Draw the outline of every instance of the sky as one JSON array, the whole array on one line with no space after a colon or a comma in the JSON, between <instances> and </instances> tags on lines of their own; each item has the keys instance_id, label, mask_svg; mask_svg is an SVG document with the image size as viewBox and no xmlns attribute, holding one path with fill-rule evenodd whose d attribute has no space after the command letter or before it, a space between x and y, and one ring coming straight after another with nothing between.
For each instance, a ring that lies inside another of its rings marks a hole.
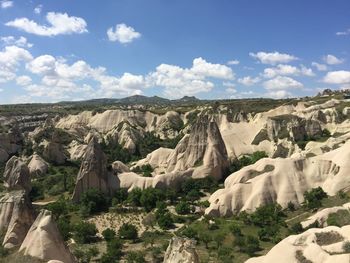
<instances>
[{"instance_id":1,"label":"sky","mask_svg":"<svg viewBox=\"0 0 350 263\"><path fill-rule=\"evenodd\" d=\"M350 0L172 0L106 0L102 1L82 0L0 0L0 104L36 102L52 102L101 98L119 98L134 95L158 96L174 99L187 95L205 99L218 99L260 97L281 98L311 96L326 88L337 89L350 88Z\"/></svg>"}]
</instances>

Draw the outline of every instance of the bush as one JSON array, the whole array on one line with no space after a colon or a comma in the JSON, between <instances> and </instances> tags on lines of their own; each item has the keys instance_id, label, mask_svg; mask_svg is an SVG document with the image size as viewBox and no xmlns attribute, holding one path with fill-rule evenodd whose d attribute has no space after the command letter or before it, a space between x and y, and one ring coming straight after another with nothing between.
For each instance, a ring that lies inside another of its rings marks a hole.
<instances>
[{"instance_id":1,"label":"bush","mask_svg":"<svg viewBox=\"0 0 350 263\"><path fill-rule=\"evenodd\" d=\"M282 210L282 207L278 204L276 204L272 203L274 204L269 204L264 206L258 207L255 212L250 215L250 220L254 225L262 227L265 226L272 226L274 225L283 223L283 217L285 216Z\"/></svg>"},{"instance_id":2,"label":"bush","mask_svg":"<svg viewBox=\"0 0 350 263\"><path fill-rule=\"evenodd\" d=\"M81 243L82 244L94 242L96 240L96 236L97 230L95 225L91 223L85 222L81 222L74 225L73 229L74 235L74 239L77 243Z\"/></svg>"},{"instance_id":3,"label":"bush","mask_svg":"<svg viewBox=\"0 0 350 263\"><path fill-rule=\"evenodd\" d=\"M71 231L73 230L71 225L70 222L69 218L66 216L62 217L61 215L57 221L57 226L64 240L67 241L71 236Z\"/></svg>"},{"instance_id":4,"label":"bush","mask_svg":"<svg viewBox=\"0 0 350 263\"><path fill-rule=\"evenodd\" d=\"M146 189L142 191L139 202L140 202L140 205L145 208L146 211L149 212L156 207L157 202L165 199L165 197L164 193L160 189L152 188L146 188Z\"/></svg>"},{"instance_id":5,"label":"bush","mask_svg":"<svg viewBox=\"0 0 350 263\"><path fill-rule=\"evenodd\" d=\"M182 201L176 205L175 210L177 213L181 215L188 214L191 212L191 207L187 202L183 201Z\"/></svg>"},{"instance_id":6,"label":"bush","mask_svg":"<svg viewBox=\"0 0 350 263\"><path fill-rule=\"evenodd\" d=\"M252 236L247 236L246 239L246 246L244 250L248 255L253 256L256 252L260 250L260 245L259 241L256 237Z\"/></svg>"},{"instance_id":7,"label":"bush","mask_svg":"<svg viewBox=\"0 0 350 263\"><path fill-rule=\"evenodd\" d=\"M278 233L279 233L279 226L277 225L273 225L275 226L266 226L260 229L258 232L259 239L262 241L269 241L276 238Z\"/></svg>"},{"instance_id":8,"label":"bush","mask_svg":"<svg viewBox=\"0 0 350 263\"><path fill-rule=\"evenodd\" d=\"M99 190L92 188L94 189L89 189L85 192L82 195L80 203L81 208L81 212L83 216L87 216L89 215L107 210L109 206L109 200L106 198L104 193Z\"/></svg>"},{"instance_id":9,"label":"bush","mask_svg":"<svg viewBox=\"0 0 350 263\"><path fill-rule=\"evenodd\" d=\"M345 241L347 242L344 242L342 248L345 253L350 253L350 242L349 241Z\"/></svg>"},{"instance_id":10,"label":"bush","mask_svg":"<svg viewBox=\"0 0 350 263\"><path fill-rule=\"evenodd\" d=\"M205 244L206 249L208 249L208 245L212 240L212 239L211 235L205 232L202 232L201 234L200 232L198 237L201 242Z\"/></svg>"},{"instance_id":11,"label":"bush","mask_svg":"<svg viewBox=\"0 0 350 263\"><path fill-rule=\"evenodd\" d=\"M318 208L322 206L322 199L326 198L328 196L323 190L321 187L316 187L318 188L314 188L309 191L304 193L305 204L308 209L314 209Z\"/></svg>"},{"instance_id":12,"label":"bush","mask_svg":"<svg viewBox=\"0 0 350 263\"><path fill-rule=\"evenodd\" d=\"M128 199L128 193L127 189L123 188L119 189L115 192L115 193L113 197L112 203L113 202L114 204L112 205L120 204L124 202Z\"/></svg>"},{"instance_id":13,"label":"bush","mask_svg":"<svg viewBox=\"0 0 350 263\"><path fill-rule=\"evenodd\" d=\"M122 255L122 243L119 239L115 238L108 242L107 243L107 249L106 253L103 254L100 260L101 263L116 263L118 262Z\"/></svg>"},{"instance_id":14,"label":"bush","mask_svg":"<svg viewBox=\"0 0 350 263\"><path fill-rule=\"evenodd\" d=\"M128 254L126 258L127 263L145 263L146 261L143 254L140 252L128 252Z\"/></svg>"},{"instance_id":15,"label":"bush","mask_svg":"<svg viewBox=\"0 0 350 263\"><path fill-rule=\"evenodd\" d=\"M238 236L242 236L242 234L241 229L236 225L234 224L229 227L231 232L233 236L237 237Z\"/></svg>"},{"instance_id":16,"label":"bush","mask_svg":"<svg viewBox=\"0 0 350 263\"><path fill-rule=\"evenodd\" d=\"M141 201L140 201L142 193L142 190L139 188L134 188L128 195L128 202L133 205L135 206L139 206L141 205Z\"/></svg>"},{"instance_id":17,"label":"bush","mask_svg":"<svg viewBox=\"0 0 350 263\"><path fill-rule=\"evenodd\" d=\"M153 168L152 167L150 164L145 164L147 165L138 166L132 170L134 171L132 172L138 173L142 173L144 177L152 177Z\"/></svg>"},{"instance_id":18,"label":"bush","mask_svg":"<svg viewBox=\"0 0 350 263\"><path fill-rule=\"evenodd\" d=\"M298 223L293 224L290 228L290 232L293 234L298 234L302 232L303 232L303 228L301 224L301 223L298 222Z\"/></svg>"},{"instance_id":19,"label":"bush","mask_svg":"<svg viewBox=\"0 0 350 263\"><path fill-rule=\"evenodd\" d=\"M118 232L119 237L122 239L136 240L138 238L138 234L137 229L134 225L128 223L124 223L120 228Z\"/></svg>"},{"instance_id":20,"label":"bush","mask_svg":"<svg viewBox=\"0 0 350 263\"><path fill-rule=\"evenodd\" d=\"M288 210L292 212L293 211L295 211L295 204L294 203L290 201L290 203L289 201L287 206Z\"/></svg>"},{"instance_id":21,"label":"bush","mask_svg":"<svg viewBox=\"0 0 350 263\"><path fill-rule=\"evenodd\" d=\"M106 242L110 242L112 240L116 237L116 232L113 230L109 228L108 228L104 230L103 229L102 235L104 238Z\"/></svg>"},{"instance_id":22,"label":"bush","mask_svg":"<svg viewBox=\"0 0 350 263\"><path fill-rule=\"evenodd\" d=\"M191 227L187 227L180 233L184 236L189 238L196 239L198 238L198 234L196 230Z\"/></svg>"}]
</instances>

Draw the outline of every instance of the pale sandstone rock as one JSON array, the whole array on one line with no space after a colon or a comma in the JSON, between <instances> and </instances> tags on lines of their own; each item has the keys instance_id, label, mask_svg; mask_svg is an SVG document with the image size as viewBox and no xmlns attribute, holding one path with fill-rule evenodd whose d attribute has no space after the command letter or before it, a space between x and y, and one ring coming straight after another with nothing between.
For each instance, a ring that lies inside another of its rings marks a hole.
<instances>
[{"instance_id":1,"label":"pale sandstone rock","mask_svg":"<svg viewBox=\"0 0 350 263\"><path fill-rule=\"evenodd\" d=\"M73 257L69 250L65 245L64 241L58 229L56 224L53 219L51 212L47 210L42 210L29 230L19 250L21 252L25 255L27 255L47 261L52 260L57 260L61 261L65 263L71 263L75 262Z\"/></svg>"},{"instance_id":2,"label":"pale sandstone rock","mask_svg":"<svg viewBox=\"0 0 350 263\"><path fill-rule=\"evenodd\" d=\"M9 191L16 190L23 190L27 192L31 190L30 176L28 166L19 158L15 156L13 156L6 164L6 165L3 177L4 177L4 185Z\"/></svg>"},{"instance_id":3,"label":"pale sandstone rock","mask_svg":"<svg viewBox=\"0 0 350 263\"><path fill-rule=\"evenodd\" d=\"M33 154L33 157L32 155L31 160L28 165L29 171L31 176L37 176L46 174L48 170L48 164L37 154Z\"/></svg>"},{"instance_id":4,"label":"pale sandstone rock","mask_svg":"<svg viewBox=\"0 0 350 263\"><path fill-rule=\"evenodd\" d=\"M200 263L199 258L195 248L196 243L195 240L187 239L188 238L173 237L170 241L169 245L165 253L164 259L163 263Z\"/></svg>"}]
</instances>

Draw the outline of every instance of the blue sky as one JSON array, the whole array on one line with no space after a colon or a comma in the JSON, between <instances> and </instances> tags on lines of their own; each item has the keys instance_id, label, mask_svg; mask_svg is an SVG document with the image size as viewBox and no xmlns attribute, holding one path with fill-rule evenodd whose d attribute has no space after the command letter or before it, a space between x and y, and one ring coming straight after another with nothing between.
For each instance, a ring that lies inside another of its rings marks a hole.
<instances>
[{"instance_id":1,"label":"blue sky","mask_svg":"<svg viewBox=\"0 0 350 263\"><path fill-rule=\"evenodd\" d=\"M108 97L123 97L136 94L155 95L171 98L177 98L187 95L194 95L200 98L225 98L270 97L277 98L313 95L325 88L340 89L350 87L350 2L346 0L310 0L306 1L254 0L189 0L163 1L159 0L53 1L36 1L2 0L0 4L0 103L39 102L50 102Z\"/></svg>"}]
</instances>

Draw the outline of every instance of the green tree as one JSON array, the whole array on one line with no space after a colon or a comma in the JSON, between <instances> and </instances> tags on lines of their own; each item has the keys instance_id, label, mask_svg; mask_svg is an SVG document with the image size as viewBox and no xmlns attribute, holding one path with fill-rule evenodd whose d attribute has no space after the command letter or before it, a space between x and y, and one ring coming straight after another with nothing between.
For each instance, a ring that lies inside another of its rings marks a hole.
<instances>
[{"instance_id":1,"label":"green tree","mask_svg":"<svg viewBox=\"0 0 350 263\"><path fill-rule=\"evenodd\" d=\"M125 239L136 240L138 238L138 234L137 229L134 225L128 223L124 223L120 228L118 232L118 234L121 239Z\"/></svg>"},{"instance_id":2,"label":"green tree","mask_svg":"<svg viewBox=\"0 0 350 263\"><path fill-rule=\"evenodd\" d=\"M109 201L106 197L104 193L97 189L91 188L93 189L89 189L83 193L81 199L80 204L81 208L81 212L83 216L87 216L89 215L107 210L109 205Z\"/></svg>"},{"instance_id":3,"label":"green tree","mask_svg":"<svg viewBox=\"0 0 350 263\"><path fill-rule=\"evenodd\" d=\"M191 207L187 202L183 201L179 202L175 207L175 211L179 214L181 215L188 214L191 212Z\"/></svg>"},{"instance_id":4,"label":"green tree","mask_svg":"<svg viewBox=\"0 0 350 263\"><path fill-rule=\"evenodd\" d=\"M103 229L102 235L104 238L106 242L108 242L112 240L116 237L116 232L113 230L109 228L108 228L104 230Z\"/></svg>"},{"instance_id":5,"label":"green tree","mask_svg":"<svg viewBox=\"0 0 350 263\"><path fill-rule=\"evenodd\" d=\"M327 195L320 186L319 187L311 189L311 190L304 193L305 204L308 209L313 209L318 208L322 206L322 199L326 198L327 196Z\"/></svg>"},{"instance_id":6,"label":"green tree","mask_svg":"<svg viewBox=\"0 0 350 263\"><path fill-rule=\"evenodd\" d=\"M77 223L73 228L74 236L74 240L79 243L83 244L86 243L90 243L94 241L95 241L96 237L97 230L95 224L90 223L82 221L82 222Z\"/></svg>"}]
</instances>

